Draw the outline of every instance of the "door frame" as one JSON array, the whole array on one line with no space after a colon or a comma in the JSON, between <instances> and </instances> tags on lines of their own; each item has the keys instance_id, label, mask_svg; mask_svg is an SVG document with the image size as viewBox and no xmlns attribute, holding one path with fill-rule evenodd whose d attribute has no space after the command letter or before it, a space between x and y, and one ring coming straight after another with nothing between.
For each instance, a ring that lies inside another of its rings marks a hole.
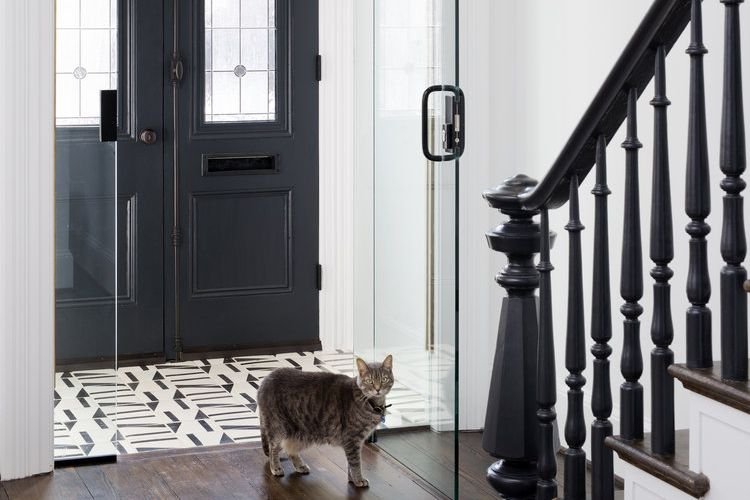
<instances>
[{"instance_id":1,"label":"door frame","mask_svg":"<svg viewBox=\"0 0 750 500\"><path fill-rule=\"evenodd\" d=\"M366 207L359 204L355 207L355 200L359 200L359 193L352 189L359 174L356 140L354 79L357 72L354 66L359 63L355 58L355 23L357 10L370 2L346 0L319 0L319 52L322 58L322 78L319 85L319 260L322 267L322 289L319 296L320 326L320 338L323 350L339 349L353 350L353 333L356 327L354 302L355 298L354 273L355 260L361 249L355 247L355 236L360 220L359 211L366 211Z\"/></svg>"},{"instance_id":2,"label":"door frame","mask_svg":"<svg viewBox=\"0 0 750 500\"><path fill-rule=\"evenodd\" d=\"M18 70L0 74L0 150L9 167L0 170L0 227L3 237L0 247L0 268L3 274L0 284L0 376L0 479L8 480L51 471L53 467L53 429L54 339L55 297L54 279L55 239L55 171L54 162L55 140L55 0L26 0L22 2L0 2L0 64Z\"/></svg>"}]
</instances>

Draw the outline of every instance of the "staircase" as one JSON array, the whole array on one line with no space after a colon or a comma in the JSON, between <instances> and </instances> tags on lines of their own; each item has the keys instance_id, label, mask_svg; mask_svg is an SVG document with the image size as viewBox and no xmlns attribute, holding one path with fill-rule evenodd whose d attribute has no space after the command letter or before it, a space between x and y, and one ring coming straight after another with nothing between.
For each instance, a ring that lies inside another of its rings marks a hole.
<instances>
[{"instance_id":1,"label":"staircase","mask_svg":"<svg viewBox=\"0 0 750 500\"><path fill-rule=\"evenodd\" d=\"M712 0L705 5L724 9L724 64L719 166L722 191L721 255L709 255L707 243L711 182L717 182L709 164L703 60L705 53L701 0L655 0L553 165L540 182L521 174L484 193L485 200L508 219L486 235L491 249L507 254L508 264L495 279L508 293L503 303L482 447L499 460L487 470L487 480L506 499L586 499L585 478L590 461L593 500L614 499L614 451L624 463L616 472L624 481L626 500L750 498L745 487L750 469L750 386L748 368L747 273L743 265L746 254L743 196L746 158L740 45L740 0ZM674 238L667 121L668 99L665 61L679 36L689 27L691 40L686 52L690 60L688 144L684 210L690 220L682 237ZM649 163L653 189L650 210L650 251L653 304L642 304L644 281L640 196L640 170L637 102L652 79L655 93L651 100L654 124L653 161ZM624 193L621 262L622 329L617 330L618 345L612 344L612 328L608 196L614 188ZM670 347L674 337L670 297L674 249L690 253L686 295L678 297L686 306L687 359L676 364ZM586 305L582 281L580 183L596 167L592 299ZM568 204L567 234L569 283L567 297L552 297L553 264L549 252L559 238L550 231L549 212ZM568 410L564 420L555 413L557 377L554 358L553 300L567 300L565 358ZM716 362L712 347L709 258L725 261L719 277L721 353ZM625 121L625 184L611 187L607 184L608 144ZM590 311L593 368L591 404L595 419L587 433L584 411L585 370L587 362L584 309ZM640 315L651 306L651 387L640 384L643 367ZM613 409L610 358L621 347L620 427L616 436L610 419ZM690 392L690 425L688 430L675 430L674 379ZM651 433L644 433L644 391L652 397ZM555 458L559 448L556 428L564 435L564 465L559 475ZM589 433L591 457L583 450Z\"/></svg>"}]
</instances>

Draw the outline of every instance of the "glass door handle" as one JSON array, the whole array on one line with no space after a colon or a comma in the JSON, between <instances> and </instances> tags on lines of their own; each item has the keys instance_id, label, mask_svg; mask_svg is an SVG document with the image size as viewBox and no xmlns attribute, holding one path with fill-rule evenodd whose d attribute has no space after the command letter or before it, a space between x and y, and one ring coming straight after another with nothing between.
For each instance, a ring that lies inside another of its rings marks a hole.
<instances>
[{"instance_id":1,"label":"glass door handle","mask_svg":"<svg viewBox=\"0 0 750 500\"><path fill-rule=\"evenodd\" d=\"M117 111L117 90L100 90L100 115L99 136L100 142L113 142L117 141L117 130L118 126Z\"/></svg>"},{"instance_id":2,"label":"glass door handle","mask_svg":"<svg viewBox=\"0 0 750 500\"><path fill-rule=\"evenodd\" d=\"M463 92L459 87L452 85L434 85L427 88L423 93L421 110L422 116L422 150L425 157L429 160L435 162L451 161L460 158L465 148L465 98ZM430 148L429 98L435 92L446 92L445 101L444 122L441 126L441 141L442 147L446 154L434 154Z\"/></svg>"}]
</instances>

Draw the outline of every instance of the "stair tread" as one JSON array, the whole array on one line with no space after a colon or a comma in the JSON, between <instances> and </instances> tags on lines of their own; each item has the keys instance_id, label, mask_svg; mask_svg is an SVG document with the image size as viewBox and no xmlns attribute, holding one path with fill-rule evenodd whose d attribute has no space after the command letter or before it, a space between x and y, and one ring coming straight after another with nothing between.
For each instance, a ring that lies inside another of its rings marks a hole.
<instances>
[{"instance_id":1,"label":"stair tread","mask_svg":"<svg viewBox=\"0 0 750 500\"><path fill-rule=\"evenodd\" d=\"M723 380L721 376L721 361L715 361L713 367L704 369L697 369L689 368L684 364L674 364L668 368L669 373L683 384L685 388L692 391L732 407L746 413L750 414L750 381L735 381Z\"/></svg>"},{"instance_id":2,"label":"stair tread","mask_svg":"<svg viewBox=\"0 0 750 500\"><path fill-rule=\"evenodd\" d=\"M643 440L637 441L629 441L618 436L608 437L605 442L608 447L617 452L620 458L644 471L697 498L704 496L709 488L709 480L704 474L689 470L689 430L680 430L675 432L675 456L663 456L652 452L650 434L646 434Z\"/></svg>"}]
</instances>

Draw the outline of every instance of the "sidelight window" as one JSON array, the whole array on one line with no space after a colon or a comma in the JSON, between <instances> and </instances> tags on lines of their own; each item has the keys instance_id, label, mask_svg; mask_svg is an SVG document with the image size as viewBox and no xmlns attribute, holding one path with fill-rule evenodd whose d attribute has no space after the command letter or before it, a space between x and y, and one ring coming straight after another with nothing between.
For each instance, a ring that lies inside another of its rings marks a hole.
<instances>
[{"instance_id":1,"label":"sidelight window","mask_svg":"<svg viewBox=\"0 0 750 500\"><path fill-rule=\"evenodd\" d=\"M93 126L99 124L99 91L103 89L117 89L117 0L56 0L57 19L56 24L56 126Z\"/></svg>"}]
</instances>

